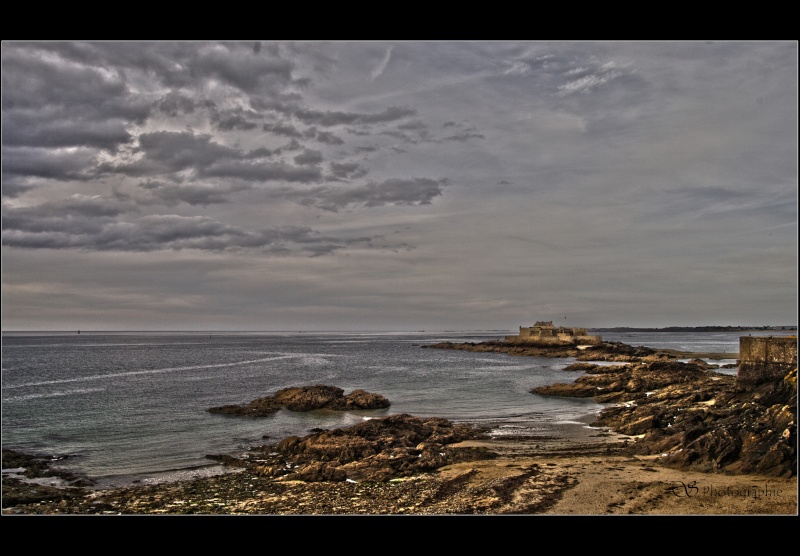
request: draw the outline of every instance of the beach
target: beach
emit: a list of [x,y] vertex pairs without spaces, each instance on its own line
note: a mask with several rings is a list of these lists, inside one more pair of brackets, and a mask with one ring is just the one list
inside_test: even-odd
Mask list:
[[194,479],[105,490],[78,490],[67,496],[3,508],[3,515],[58,514],[126,515],[130,514],[169,515],[544,515],[584,516],[605,515],[797,515],[797,477],[787,478],[695,472],[669,468],[655,462],[656,456],[632,455],[627,448],[637,439],[604,429],[575,424],[562,425],[559,435],[536,438],[497,438],[465,441],[460,445],[486,448],[497,455],[490,459],[453,463],[429,472],[383,482],[308,482],[267,477],[242,469],[220,475],[199,477]]

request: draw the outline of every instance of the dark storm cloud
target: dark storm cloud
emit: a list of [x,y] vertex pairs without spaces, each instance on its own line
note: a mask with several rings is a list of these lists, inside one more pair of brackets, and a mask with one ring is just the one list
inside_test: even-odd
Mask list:
[[285,85],[291,78],[292,63],[286,60],[276,59],[258,55],[248,56],[232,56],[238,48],[237,45],[222,44],[214,48],[205,48],[201,50],[198,56],[190,61],[188,69],[193,79],[204,76],[216,78],[248,93],[261,93],[267,88]]
[[309,149],[305,149],[303,152],[295,156],[293,159],[296,164],[303,165],[309,165],[318,164],[323,161],[323,154],[319,151]]
[[90,147],[112,151],[131,140],[132,136],[127,129],[129,122],[119,119],[88,121],[77,119],[66,119],[56,116],[51,119],[47,110],[39,112],[27,111],[11,112],[3,116],[3,144],[14,146],[61,147]]
[[7,206],[3,206],[3,228],[26,230],[39,230],[44,229],[37,222],[58,219],[66,223],[73,223],[79,225],[86,223],[88,219],[101,218],[113,218],[128,211],[116,201],[91,197],[72,197],[58,202],[47,202],[34,206],[13,209]]
[[340,138],[332,133],[327,131],[323,131],[316,134],[316,139],[320,142],[325,144],[334,145],[340,145],[344,144],[344,140]]
[[178,184],[155,181],[149,181],[138,184],[141,188],[147,191],[162,204],[173,206],[179,203],[184,203],[191,205],[205,206],[230,202],[230,195],[238,191],[249,190],[250,186],[245,185],[233,186],[235,185],[222,186],[218,185],[212,186],[196,184]]
[[364,176],[367,172],[367,170],[361,167],[361,165],[355,162],[341,162],[343,163],[331,162],[331,171],[336,178],[356,178]]
[[292,62],[279,57],[274,50],[264,49],[258,53],[253,53],[253,43],[176,41],[172,42],[140,42],[133,47],[127,42],[83,43],[46,43],[40,47],[57,53],[67,59],[84,64],[121,67],[127,70],[146,71],[166,86],[178,88],[195,87],[198,83],[217,81],[248,93],[263,94],[276,90],[291,81]]
[[262,129],[269,132],[288,137],[300,138],[304,136],[297,128],[290,124],[280,123],[263,124]]
[[99,67],[89,67],[67,63],[44,56],[35,48],[27,49],[16,44],[4,43],[2,51],[3,74],[2,83],[3,90],[2,101],[3,109],[13,111],[32,110],[36,112],[53,110],[47,117],[60,116],[65,119],[80,118],[121,118],[141,124],[149,115],[150,107],[147,101],[129,92],[123,76],[120,72]]
[[293,138],[289,143],[279,148],[280,151],[292,151],[299,150],[305,147],[297,141],[297,140]]
[[414,206],[431,204],[433,199],[443,194],[443,189],[448,183],[447,179],[412,178],[414,179],[390,179],[380,182],[369,182],[363,185],[344,188],[335,187],[322,187],[306,192],[283,190],[283,196],[306,206],[313,206],[327,211],[336,212],[344,208],[357,206],[364,207],[374,207],[390,205],[401,205]]
[[14,177],[4,176],[2,182],[2,198],[15,198],[29,191],[32,186],[23,182],[18,176]]
[[162,98],[157,104],[158,109],[162,112],[173,117],[184,114],[192,114],[199,105],[194,98],[177,91],[171,91]]
[[113,210],[90,215],[96,218],[75,218],[93,210],[90,205],[68,207],[67,212],[57,212],[55,207],[43,205],[32,209],[5,210],[3,218],[2,244],[7,247],[38,249],[67,249],[143,252],[161,250],[180,250],[187,249],[218,252],[258,249],[278,253],[300,252],[314,256],[327,254],[353,243],[369,242],[370,238],[363,237],[342,239],[319,233],[308,227],[281,227],[251,231],[237,226],[228,225],[207,217],[198,216],[158,215],[144,216],[130,222],[108,219],[118,213]]
[[320,111],[309,109],[298,108],[292,113],[295,117],[307,124],[313,124],[328,127],[339,125],[351,125],[385,123],[400,120],[412,116],[416,114],[416,110],[406,107],[390,107],[379,113],[373,114],[333,111]]
[[159,131],[160,132],[144,133],[139,136],[139,146],[137,150],[143,155],[141,159],[131,163],[118,165],[104,164],[99,168],[104,171],[115,171],[134,176],[143,176],[177,172],[187,169],[198,169],[211,165],[221,159],[237,158],[240,152],[213,141],[210,135],[196,135],[191,132],[181,132]]
[[221,111],[213,110],[210,116],[211,123],[218,129],[224,131],[240,130],[244,131],[254,129],[259,126],[251,119],[259,117],[251,111],[246,111],[237,107],[238,108]]
[[242,156],[246,159],[263,158],[268,158],[280,153],[280,150],[273,150],[262,147],[249,151]]
[[3,205],[2,240],[3,245],[27,248],[61,248],[86,247],[105,230],[106,226],[113,225],[115,219],[125,211],[117,203],[95,199],[77,199],[73,198],[60,202],[49,202],[36,206],[13,209]]
[[379,183],[371,182],[361,188],[351,192],[342,198],[350,198],[349,203],[362,203],[369,207],[389,204],[410,205],[419,205],[430,204],[435,197],[442,195],[444,186],[449,182],[446,178],[437,180],[425,178],[401,179],[396,178],[383,181]]
[[407,130],[411,130],[419,132],[428,129],[428,125],[420,120],[416,120],[409,122],[398,125],[399,129]]
[[485,139],[485,135],[471,131],[463,131],[463,132],[446,137],[441,140],[446,141],[454,141],[465,142],[471,139]]
[[2,152],[2,169],[4,181],[9,176],[44,178],[58,180],[87,180],[93,177],[86,172],[94,163],[95,151],[88,149],[55,150],[26,147],[3,147]]
[[297,167],[282,162],[272,163],[255,163],[240,161],[220,161],[203,168],[197,174],[202,177],[234,178],[249,181],[263,182],[272,181],[281,181],[305,183],[319,182],[322,177],[322,172],[318,167],[308,166]]

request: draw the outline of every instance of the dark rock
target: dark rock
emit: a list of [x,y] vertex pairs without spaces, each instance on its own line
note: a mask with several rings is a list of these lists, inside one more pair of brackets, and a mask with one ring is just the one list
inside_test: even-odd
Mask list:
[[672,360],[651,358],[651,361],[608,369],[589,369],[571,384],[557,384],[531,389],[535,394],[583,397],[592,396],[598,402],[615,404],[604,409],[592,425],[612,428],[622,434],[641,437],[631,445],[630,452],[638,454],[663,454],[658,461],[668,466],[707,472],[752,473],[778,477],[793,477],[797,473],[796,433],[797,397],[797,372],[796,368],[781,379],[754,385],[738,383],[735,377],[706,370],[707,364],[700,359],[684,363]]
[[432,470],[447,464],[463,461],[493,457],[492,453],[470,448],[458,448],[450,445],[472,438],[479,438],[482,433],[468,425],[454,424],[447,420],[438,418],[423,418],[402,414],[367,420],[350,427],[314,433],[303,437],[291,436],[283,439],[277,445],[254,448],[249,456],[252,467],[262,474],[269,476],[285,475],[286,480],[321,481],[382,481]]
[[574,357],[579,361],[607,361],[634,362],[644,357],[658,355],[668,357],[657,349],[640,346],[631,346],[618,342],[604,342],[578,350],[577,344],[569,342],[559,344],[535,342],[508,342],[495,340],[476,343],[468,342],[464,343],[442,342],[421,347],[441,349],[449,349],[482,352],[504,353],[515,356],[531,356],[556,358],[567,357]]
[[210,408],[208,412],[232,415],[242,415],[258,417],[271,415],[283,408],[293,411],[304,412],[319,409],[344,410],[371,409],[381,409],[390,407],[389,400],[378,394],[370,393],[363,390],[356,390],[345,397],[343,389],[334,386],[318,385],[311,386],[292,387],[279,390],[272,396],[258,398],[244,405],[228,405]]

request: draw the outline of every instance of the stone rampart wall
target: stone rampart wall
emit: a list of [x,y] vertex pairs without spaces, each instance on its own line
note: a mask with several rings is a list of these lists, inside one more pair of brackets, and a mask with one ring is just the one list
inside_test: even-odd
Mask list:
[[739,352],[740,363],[736,381],[747,384],[757,384],[763,382],[782,378],[787,372],[797,367],[797,336],[779,337],[759,337],[748,336],[740,338],[740,345]]

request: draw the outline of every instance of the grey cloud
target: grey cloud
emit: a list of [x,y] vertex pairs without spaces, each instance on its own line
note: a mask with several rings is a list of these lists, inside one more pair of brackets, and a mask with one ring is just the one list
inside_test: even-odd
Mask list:
[[2,197],[7,198],[15,198],[25,193],[31,189],[33,185],[24,183],[19,177],[20,176],[8,177],[4,176],[2,182]]
[[475,133],[471,131],[465,131],[443,138],[442,141],[454,141],[465,142],[471,139],[485,139],[484,135],[480,133]]
[[[74,196],[58,202],[47,202],[37,205],[17,208],[13,209],[5,206],[3,211],[4,227],[24,229],[37,229],[36,220],[46,221],[51,218],[57,218],[76,223],[85,222],[84,218],[109,218],[118,216],[128,211],[115,201],[101,198]],[[24,227],[21,223],[25,223]]]
[[25,48],[13,43],[9,46],[4,42],[2,52],[3,71],[2,76],[2,105],[4,110],[39,110],[57,108],[63,118],[121,118],[139,123],[143,122],[151,112],[149,102],[129,92],[121,72],[106,71],[98,67],[89,67],[66,63],[62,60],[55,60],[40,55],[35,48]]
[[274,151],[267,148],[262,147],[247,152],[244,156],[244,158],[252,159],[253,158],[268,158],[274,155],[279,153],[279,151]]
[[316,134],[316,139],[320,142],[325,144],[334,145],[340,145],[345,143],[342,139],[330,132],[323,131]]
[[380,133],[380,135],[384,135],[390,137],[409,143],[414,143],[417,141],[409,135],[400,131],[392,130],[388,130]]
[[302,165],[308,165],[317,164],[323,161],[323,157],[321,152],[315,150],[305,149],[303,152],[297,155],[293,159],[295,163]]
[[280,123],[275,124],[263,124],[262,129],[270,132],[289,137],[300,138],[303,136],[297,128],[290,124]]
[[352,135],[361,136],[366,136],[371,134],[370,132],[353,128],[346,128],[347,132]]
[[142,159],[128,164],[117,165],[105,164],[99,168],[104,171],[117,171],[134,176],[141,176],[175,172],[189,168],[196,169],[205,167],[213,164],[220,159],[237,158],[240,152],[212,141],[210,135],[196,135],[191,132],[180,132],[158,131],[160,132],[144,133],[139,136],[139,150],[144,155]]
[[170,116],[175,117],[182,114],[190,114],[194,112],[197,105],[196,101],[192,98],[177,91],[171,91],[160,100],[157,104],[158,109],[162,112]]
[[331,173],[338,178],[356,178],[361,177],[368,172],[356,162],[342,162],[344,163],[331,162]]
[[222,161],[211,164],[200,171],[199,175],[206,177],[228,177],[251,181],[282,181],[308,183],[319,181],[322,177],[321,169],[314,167],[298,167],[283,163],[254,163],[238,161]]
[[291,80],[292,63],[286,60],[269,58],[262,56],[236,56],[237,45],[222,44],[212,48],[204,48],[200,49],[199,55],[190,62],[189,69],[195,78],[201,76],[215,77],[246,92],[264,92],[264,89],[284,84]]
[[284,150],[289,151],[299,150],[303,148],[303,147],[296,139],[292,139],[287,145],[282,146],[279,150],[284,151]]
[[2,244],[9,247],[41,249],[88,249],[104,251],[137,251],[141,252],[190,249],[217,252],[257,249],[278,253],[303,253],[314,256],[327,254],[356,242],[368,242],[370,238],[351,238],[343,239],[322,235],[307,227],[282,227],[251,231],[240,227],[227,225],[209,218],[198,216],[158,215],[146,216],[130,222],[111,222],[100,219],[70,219],[62,215],[43,219],[40,214],[26,214],[22,211],[15,211],[10,215],[4,215],[4,221],[10,222],[11,226],[5,226],[2,233]]
[[220,204],[229,202],[229,196],[235,192],[250,189],[250,186],[212,186],[193,184],[176,184],[157,181],[149,181],[138,184],[141,188],[149,192],[157,199],[166,205],[173,206],[181,202],[191,205],[207,206],[214,204]]
[[335,212],[341,209],[352,206],[375,207],[389,205],[425,205],[430,204],[434,198],[443,194],[443,189],[448,183],[448,179],[437,179],[422,178],[404,179],[394,178],[379,182],[369,182],[363,185],[344,188],[318,188],[311,191],[303,192],[284,190],[284,196],[306,206],[312,206],[325,210]]
[[2,244],[14,247],[45,248],[67,248],[81,246],[103,232],[106,226],[112,225],[114,218],[122,214],[123,209],[113,203],[91,199],[68,199],[60,203],[50,202],[36,206],[13,209],[7,206],[3,206],[3,219]]
[[334,111],[320,111],[308,109],[297,109],[292,113],[295,117],[308,124],[314,124],[329,127],[339,125],[350,125],[384,123],[398,120],[415,115],[417,111],[407,107],[390,107],[379,113],[375,114],[368,114]]
[[8,175],[16,175],[22,177],[35,177],[59,180],[86,180],[91,179],[91,168],[95,160],[96,151],[89,149],[80,149],[68,151],[27,147],[3,147],[2,168],[5,180]]
[[258,124],[247,118],[258,117],[254,112],[246,112],[240,108],[221,111],[213,110],[210,118],[211,122],[216,128],[224,131],[241,130],[248,130],[257,128]]
[[443,188],[448,182],[447,178],[438,180],[423,178],[404,179],[394,178],[378,183],[371,182],[359,190],[353,192],[360,198],[358,202],[364,202],[365,206],[377,206],[389,204],[414,205],[430,204],[433,198],[442,195]]
[[77,119],[66,119],[47,110],[37,112],[27,111],[11,112],[3,115],[3,144],[17,146],[64,147],[82,146],[114,151],[122,144],[128,143],[132,138],[126,121],[119,119],[88,121]]
[[428,125],[420,120],[413,120],[415,121],[405,123],[398,126],[399,129],[419,131],[428,129]]

